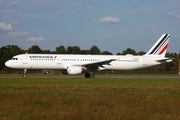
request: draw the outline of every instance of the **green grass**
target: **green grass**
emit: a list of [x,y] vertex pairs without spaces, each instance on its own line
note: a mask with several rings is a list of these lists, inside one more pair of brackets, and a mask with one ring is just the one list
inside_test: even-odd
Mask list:
[[58,119],[67,120],[71,119],[76,120],[128,120],[132,119],[139,120],[180,120],[180,78],[173,79],[167,78],[97,78],[93,79],[75,78],[24,78],[0,78],[0,120],[16,120],[31,119],[36,120],[43,119]]

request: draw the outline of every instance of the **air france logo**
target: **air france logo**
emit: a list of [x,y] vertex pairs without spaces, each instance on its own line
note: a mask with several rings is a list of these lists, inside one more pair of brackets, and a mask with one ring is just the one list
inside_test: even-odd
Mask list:
[[50,59],[57,58],[57,56],[52,57],[54,56],[29,56],[29,58],[39,58]]

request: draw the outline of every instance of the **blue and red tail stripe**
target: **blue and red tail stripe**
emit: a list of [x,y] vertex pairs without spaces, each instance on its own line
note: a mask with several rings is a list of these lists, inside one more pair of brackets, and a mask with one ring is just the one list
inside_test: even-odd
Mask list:
[[169,41],[170,35],[168,34],[164,34],[160,39],[159,41],[158,39],[158,43],[154,46],[153,47],[151,51],[149,53],[148,51],[149,55],[160,55],[164,53],[167,49]]
[[159,55],[163,54],[165,51],[166,49],[167,51],[168,46],[168,42],[164,47],[158,54]]

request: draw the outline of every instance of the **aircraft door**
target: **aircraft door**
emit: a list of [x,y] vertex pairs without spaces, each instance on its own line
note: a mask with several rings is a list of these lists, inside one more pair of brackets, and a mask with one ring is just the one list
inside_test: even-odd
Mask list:
[[23,64],[27,64],[28,62],[28,57],[29,56],[25,55],[23,57]]
[[62,64],[62,61],[61,57],[58,57],[57,64],[60,65]]
[[143,66],[146,67],[147,65],[147,58],[145,57],[143,57]]

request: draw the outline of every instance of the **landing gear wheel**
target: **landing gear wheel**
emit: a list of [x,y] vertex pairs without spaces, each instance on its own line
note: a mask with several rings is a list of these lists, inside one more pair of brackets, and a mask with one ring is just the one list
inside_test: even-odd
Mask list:
[[94,78],[95,76],[96,75],[92,72],[90,73],[86,72],[85,74],[85,78]]
[[85,78],[89,78],[90,76],[90,75],[87,71],[85,74]]
[[95,77],[95,74],[91,72],[90,77],[93,78]]
[[28,69],[24,69],[23,76],[23,78],[26,78],[27,70]]

